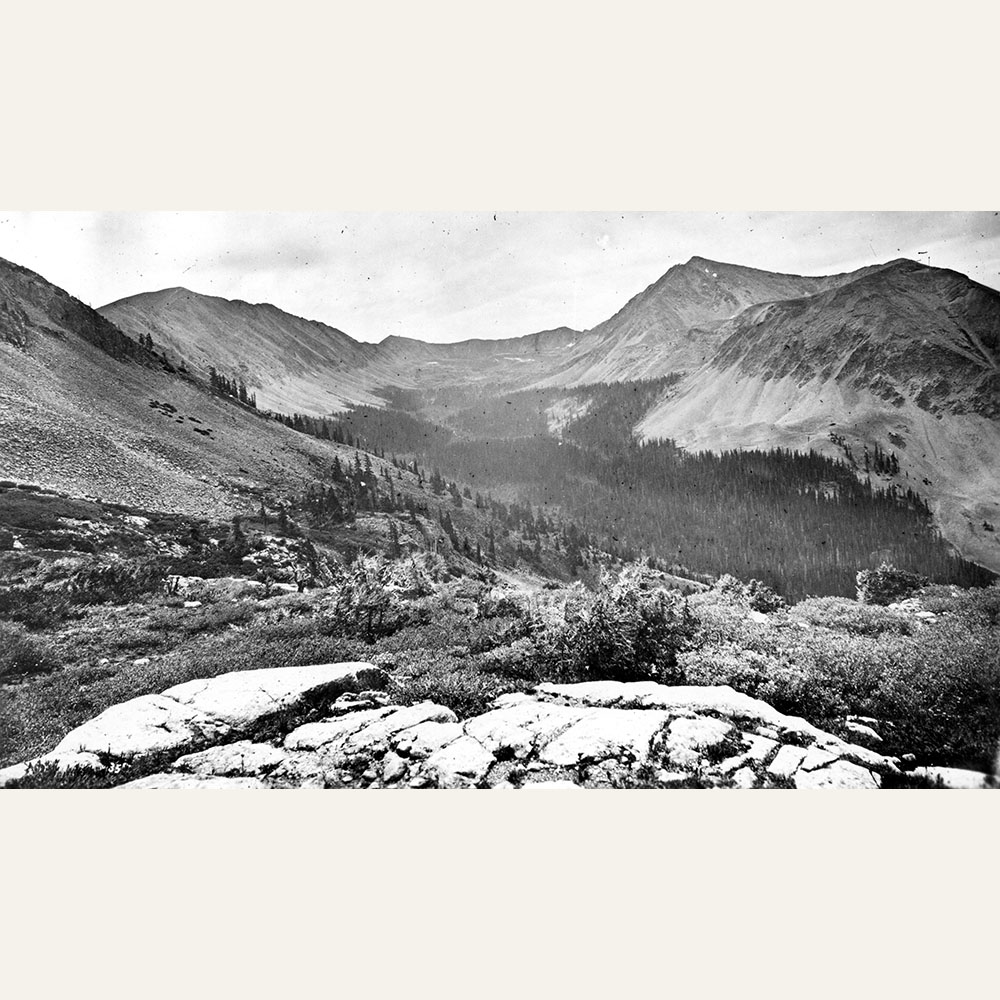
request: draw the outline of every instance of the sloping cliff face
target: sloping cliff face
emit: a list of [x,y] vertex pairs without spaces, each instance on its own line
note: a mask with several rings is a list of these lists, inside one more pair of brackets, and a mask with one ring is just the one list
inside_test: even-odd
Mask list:
[[908,399],[932,413],[977,413],[991,418],[1000,415],[1000,294],[955,272],[925,267],[910,260],[899,260],[834,289],[814,296],[750,307],[728,323],[721,332],[726,335],[710,365],[719,372],[737,366],[741,374],[770,380],[790,377],[800,384],[816,379],[833,380],[870,391],[896,406]]
[[40,485],[71,493],[160,510],[223,516],[250,507],[254,489],[274,489],[281,495],[314,480],[315,470],[331,463],[336,446],[309,438],[208,392],[204,383],[181,375],[93,310],[26,269],[0,262],[0,478]]
[[863,472],[863,453],[879,447],[898,456],[899,474],[882,479],[913,488],[931,501],[943,533],[966,557],[1000,570],[1000,543],[989,527],[1000,520],[1000,294],[955,273],[898,260],[837,288],[810,297],[750,307],[720,328],[724,337],[714,357],[690,375],[676,393],[653,408],[637,426],[645,438],[671,438],[686,448],[717,450],[736,447],[814,448],[843,458],[846,445]]
[[289,413],[329,414],[352,404],[380,405],[382,401],[371,391],[376,385],[411,384],[401,371],[381,363],[376,346],[359,343],[344,333],[323,323],[296,317],[268,304],[255,304],[199,294],[180,287],[133,296],[102,307],[101,313],[137,339],[149,335],[157,346],[195,371],[205,374],[211,366],[229,378],[242,378],[256,394],[259,407]]

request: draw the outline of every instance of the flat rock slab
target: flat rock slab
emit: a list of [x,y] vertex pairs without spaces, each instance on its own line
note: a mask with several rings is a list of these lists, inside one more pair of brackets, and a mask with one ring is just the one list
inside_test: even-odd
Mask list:
[[403,756],[415,759],[423,759],[462,736],[464,731],[463,724],[456,722],[444,722],[426,721],[410,727],[395,735],[392,741],[397,753]]
[[669,715],[665,712],[634,710],[595,709],[586,714],[559,735],[545,743],[538,756],[542,762],[559,766],[574,766],[587,762],[599,762],[611,758],[644,761],[648,758],[653,740],[669,721]]
[[495,757],[476,740],[469,736],[463,736],[432,753],[427,759],[422,769],[423,774],[433,778],[438,787],[449,788],[473,785],[480,781],[495,762]]
[[893,761],[867,748],[848,743],[812,725],[802,718],[784,715],[767,703],[738,692],[727,686],[669,686],[651,682],[596,681],[576,684],[542,684],[535,689],[535,696],[542,700],[571,705],[629,708],[662,709],[678,716],[710,715],[745,723],[753,723],[777,739],[784,735],[805,743],[814,743],[835,757],[846,759],[866,767],[892,771],[897,770]]
[[172,770],[203,776],[257,776],[272,771],[286,760],[288,753],[269,744],[253,743],[248,740],[212,747],[206,750],[183,756],[173,763]]
[[843,760],[838,760],[828,766],[813,770],[798,770],[794,778],[796,789],[877,789],[881,786],[878,778],[866,768]]
[[496,755],[526,756],[531,750],[548,742],[593,711],[588,709],[540,702],[527,697],[518,699],[498,699],[501,707],[469,720],[465,723],[465,732],[474,737]]
[[234,791],[263,790],[268,787],[259,779],[251,777],[229,777],[207,776],[179,773],[164,773],[153,775],[118,786],[117,790],[230,790]]
[[[303,709],[321,698],[333,698],[347,690],[358,691],[384,686],[389,681],[385,672],[367,663],[342,663],[236,672],[174,686],[159,694],[145,695],[111,707],[67,735],[45,759],[70,762],[102,769],[106,762],[126,761],[135,763],[153,755],[176,756],[228,740],[234,735],[245,733],[270,718]],[[0,775],[4,784],[19,774]]]
[[386,752],[393,737],[413,727],[427,722],[452,723],[457,722],[457,716],[448,708],[429,702],[423,702],[406,708],[399,708],[382,718],[347,736],[337,747],[338,752],[348,756],[372,755]]
[[800,766],[807,755],[807,749],[794,745],[788,744],[782,746],[767,769],[769,773],[775,776],[784,778],[791,777]]
[[912,772],[915,776],[925,778],[931,781],[940,782],[943,787],[949,789],[985,789],[990,787],[991,779],[990,775],[979,771],[945,767],[917,767]]
[[229,673],[206,680],[195,680],[167,689],[164,696],[223,722],[233,729],[243,730],[261,719],[296,707],[309,697],[334,697],[345,692],[384,687],[389,681],[384,671],[367,663],[349,662],[344,663],[285,668],[274,668]]
[[[727,687],[669,687],[653,683],[596,682],[573,685],[541,685],[535,692],[504,695],[484,714],[461,722],[449,708],[427,701],[407,706],[380,703],[387,675],[363,662],[235,673],[182,685],[115,706],[70,734],[48,758],[61,767],[138,765],[163,771],[121,786],[136,789],[211,788],[510,787],[533,785],[670,787],[692,783],[708,787],[879,788],[882,775],[895,769],[895,761],[851,744]],[[968,782],[962,787],[983,787],[985,776],[956,771],[950,780]],[[0,772],[0,783],[24,775],[26,764]],[[320,717],[286,731],[298,711],[299,719]]]
[[398,711],[396,707],[388,706],[374,709],[364,709],[351,713],[340,715],[332,719],[306,724],[295,729],[285,737],[284,746],[291,750],[314,750],[338,744],[348,736]]
[[670,723],[666,746],[672,765],[681,768],[697,768],[707,752],[717,747],[737,732],[731,723],[709,716],[692,718],[684,717],[676,719]]
[[69,733],[56,747],[56,753],[83,752],[120,760],[129,760],[171,751],[181,752],[185,749],[223,739],[231,732],[231,727],[221,720],[207,715],[193,706],[181,704],[164,694],[150,694],[110,707],[93,719]]

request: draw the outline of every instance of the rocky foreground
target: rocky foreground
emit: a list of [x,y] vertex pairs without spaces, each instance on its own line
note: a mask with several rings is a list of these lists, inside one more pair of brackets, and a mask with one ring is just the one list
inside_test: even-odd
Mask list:
[[[564,685],[542,684],[531,693],[502,695],[491,711],[462,722],[448,708],[429,702],[406,706],[392,704],[384,690],[390,680],[384,671],[367,663],[342,663],[239,672],[187,683],[116,705],[67,735],[51,754],[0,771],[0,787],[17,784],[40,769],[82,769],[125,789],[207,788],[211,789],[354,788],[710,787],[879,788],[887,775],[897,774],[899,761],[845,741],[727,687],[669,687],[650,682],[628,683],[605,681]],[[952,778],[968,787],[982,786],[986,777],[965,772]]]

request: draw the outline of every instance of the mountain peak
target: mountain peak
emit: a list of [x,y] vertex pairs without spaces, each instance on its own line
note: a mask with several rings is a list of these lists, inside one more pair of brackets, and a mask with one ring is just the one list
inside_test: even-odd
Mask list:
[[930,266],[919,261],[910,258],[900,257],[887,262],[881,266],[880,270],[910,270]]

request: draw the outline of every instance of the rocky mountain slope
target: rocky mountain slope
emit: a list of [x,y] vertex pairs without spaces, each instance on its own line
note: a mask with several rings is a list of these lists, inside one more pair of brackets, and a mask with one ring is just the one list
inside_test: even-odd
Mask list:
[[902,489],[910,486],[930,500],[943,532],[966,556],[994,569],[1000,568],[1000,543],[991,527],[1000,522],[1000,314],[1000,294],[956,273],[900,259],[816,295],[749,307],[718,328],[721,341],[714,355],[641,420],[638,430],[645,438],[671,438],[686,448],[720,450],[737,447],[811,448],[841,457],[848,451],[864,475],[866,453],[877,446],[897,456],[900,470],[893,478]]
[[635,380],[698,367],[711,357],[724,336],[718,326],[751,305],[813,294],[834,288],[862,273],[815,277],[782,274],[696,257],[670,268],[662,277],[629,301],[618,313],[588,332],[586,348],[579,351],[573,361],[547,380],[548,385],[568,385]]
[[353,451],[300,434],[229,399],[212,394],[203,380],[178,371],[156,352],[147,351],[96,312],[27,269],[0,260],[0,477],[154,510],[224,517],[241,510],[255,510],[261,490],[280,497],[302,492],[327,470],[337,454],[348,461]]
[[413,385],[406,369],[386,361],[374,345],[359,343],[339,330],[322,323],[293,316],[268,303],[254,304],[195,293],[183,288],[173,288],[126,298],[103,307],[99,312],[135,339],[149,335],[155,344],[203,375],[212,366],[228,378],[242,378],[255,393],[261,409],[317,414],[331,413],[352,404],[381,404],[371,389],[380,385]]

